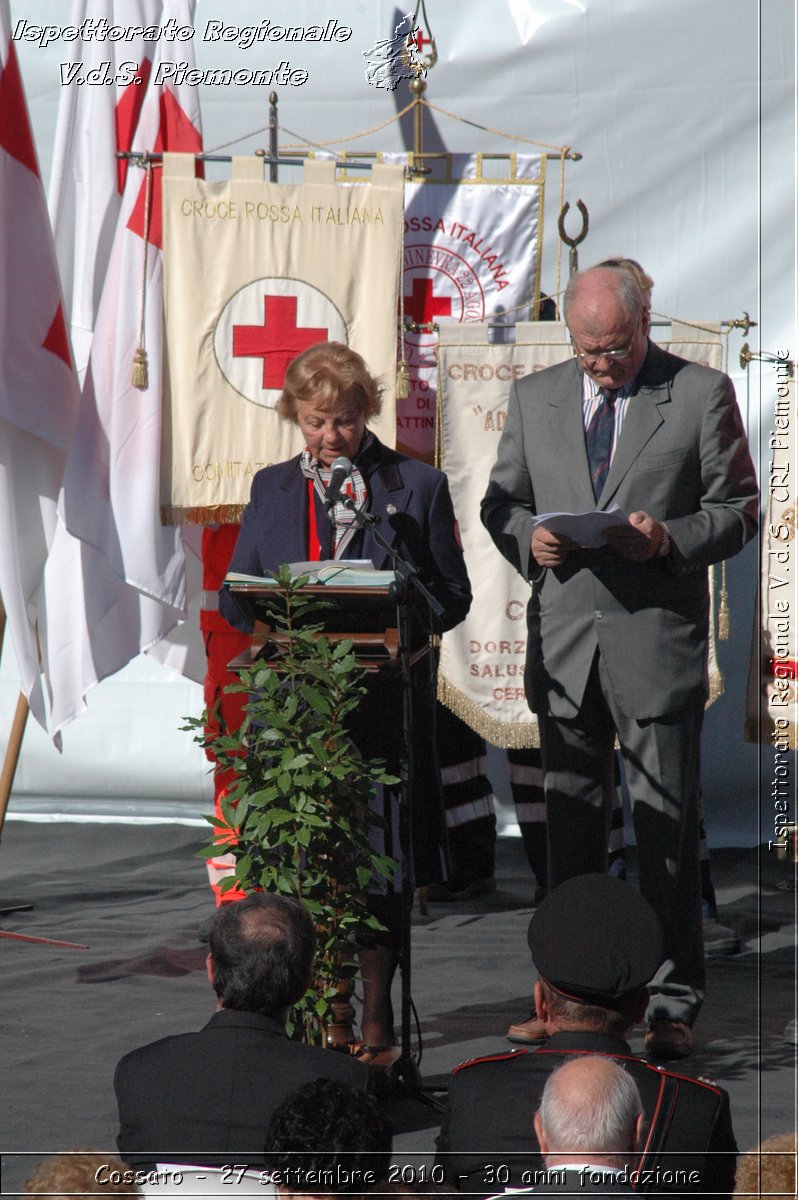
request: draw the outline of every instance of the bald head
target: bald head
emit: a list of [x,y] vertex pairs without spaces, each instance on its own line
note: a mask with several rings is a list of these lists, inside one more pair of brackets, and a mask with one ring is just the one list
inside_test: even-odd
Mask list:
[[535,1130],[548,1167],[575,1155],[595,1161],[622,1165],[638,1145],[642,1120],[642,1101],[635,1081],[616,1061],[600,1055],[584,1055],[570,1060],[551,1074],[543,1091],[540,1108],[535,1117]]
[[585,322],[601,323],[606,321],[608,313],[618,308],[626,319],[633,320],[641,317],[646,304],[641,288],[630,272],[606,267],[594,267],[578,273],[571,277],[564,294],[563,309],[566,321],[570,326],[570,318],[576,308]]
[[623,387],[635,377],[641,365],[647,349],[648,313],[642,292],[637,282],[628,272],[610,268],[595,267],[572,276],[564,296],[564,313],[581,367],[601,386],[615,389]]

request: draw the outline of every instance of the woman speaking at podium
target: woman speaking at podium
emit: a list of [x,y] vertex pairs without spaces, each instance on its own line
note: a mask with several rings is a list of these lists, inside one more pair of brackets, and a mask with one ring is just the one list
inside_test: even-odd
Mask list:
[[[432,625],[433,632],[444,632],[463,620],[471,603],[471,592],[447,480],[442,472],[384,446],[366,426],[381,409],[381,389],[359,354],[340,343],[330,342],[312,346],[289,363],[278,408],[280,416],[297,424],[305,439],[304,451],[292,459],[257,472],[229,569],[257,576],[286,563],[335,559],[369,559],[377,569],[391,568],[390,556],[376,541],[370,526],[359,528],[345,497],[377,519],[379,533],[415,571],[444,612]],[[422,662],[413,684],[415,770],[412,791],[413,882],[418,886],[442,878],[444,826],[434,735],[434,697],[430,674]],[[369,1062],[395,1043],[390,992],[398,958],[401,923],[401,895],[373,896],[373,909],[387,930],[372,945],[359,947],[363,987],[361,1039],[354,1051]],[[386,684],[385,673],[367,678],[368,693],[355,719],[351,736],[364,756],[385,758],[389,772],[398,774],[402,724],[399,672]],[[398,799],[394,789],[383,788],[380,800],[385,826],[386,852],[398,857]],[[247,626],[233,599],[224,588],[220,594],[221,615],[241,629]]]

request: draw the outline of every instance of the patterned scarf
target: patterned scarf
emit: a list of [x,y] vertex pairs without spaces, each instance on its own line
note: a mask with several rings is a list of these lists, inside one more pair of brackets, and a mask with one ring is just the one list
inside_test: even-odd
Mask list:
[[[356,529],[354,513],[339,500],[327,514],[334,528],[334,544],[333,557],[337,559],[346,558],[345,551],[355,535]],[[317,459],[313,458],[306,446],[300,456],[300,467],[305,477],[313,481],[314,489],[319,498],[324,501],[326,490],[331,480],[332,470],[320,464]],[[342,485],[341,493],[355,502],[360,509],[368,499],[368,491],[364,478],[354,463],[352,470]],[[358,452],[358,457],[373,443],[373,435],[367,430]]]

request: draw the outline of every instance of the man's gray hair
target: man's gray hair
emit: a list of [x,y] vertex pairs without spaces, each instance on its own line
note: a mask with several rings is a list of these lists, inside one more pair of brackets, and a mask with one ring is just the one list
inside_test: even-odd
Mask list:
[[609,268],[593,267],[571,276],[563,296],[563,314],[565,322],[568,323],[569,313],[573,303],[594,273],[599,271],[608,277],[607,282],[615,290],[618,300],[630,319],[640,319],[646,306],[645,298],[641,289],[634,277],[627,271]]
[[550,1074],[543,1091],[539,1112],[549,1155],[583,1152],[618,1156],[620,1166],[635,1148],[637,1121],[643,1110],[640,1093],[634,1079],[614,1060],[599,1055],[586,1055],[568,1061]]

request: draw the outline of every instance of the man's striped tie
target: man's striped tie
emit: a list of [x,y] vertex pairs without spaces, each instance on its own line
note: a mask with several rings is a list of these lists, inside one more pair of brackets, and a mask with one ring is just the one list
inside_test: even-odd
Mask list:
[[602,388],[600,392],[602,398],[586,429],[585,435],[588,459],[595,498],[599,499],[609,470],[613,438],[615,412],[614,407],[617,390]]

